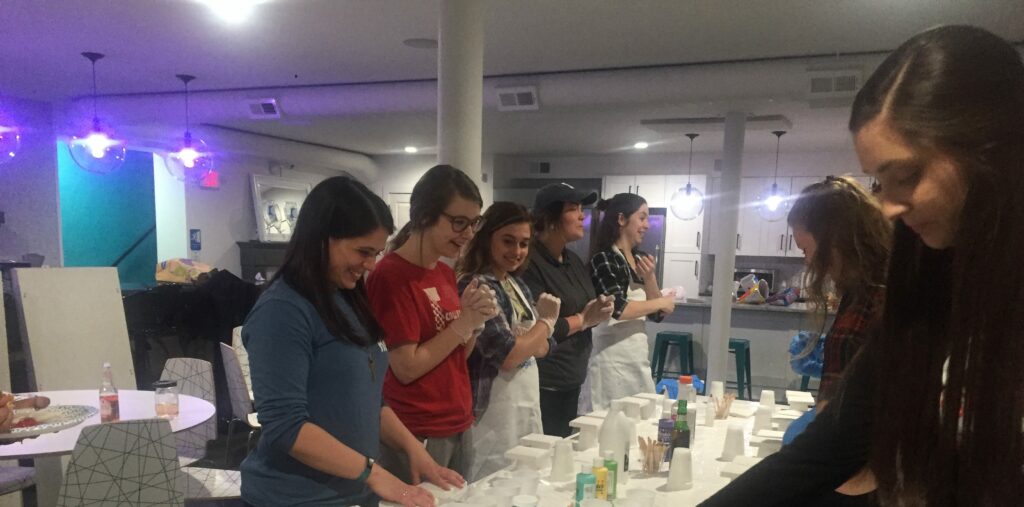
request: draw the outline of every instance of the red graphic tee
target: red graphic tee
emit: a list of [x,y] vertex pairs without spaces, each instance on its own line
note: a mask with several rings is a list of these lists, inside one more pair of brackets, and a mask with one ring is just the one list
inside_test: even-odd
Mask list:
[[[385,332],[385,342],[389,348],[429,341],[460,316],[460,301],[453,269],[440,262],[432,271],[412,264],[395,253],[390,253],[380,260],[367,279],[367,288],[370,306]],[[459,346],[431,371],[407,385],[401,384],[389,367],[383,389],[384,399],[413,434],[419,437],[447,437],[463,432],[473,424],[472,399],[464,346]]]

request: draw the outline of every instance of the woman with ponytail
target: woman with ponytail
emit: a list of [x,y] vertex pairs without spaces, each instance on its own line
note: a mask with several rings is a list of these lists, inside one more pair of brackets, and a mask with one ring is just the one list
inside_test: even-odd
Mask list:
[[[389,367],[384,383],[384,398],[387,403],[438,463],[464,475],[470,470],[466,431],[473,425],[472,398],[466,360],[474,347],[476,336],[484,323],[498,313],[495,295],[487,286],[473,282],[459,295],[454,272],[441,258],[455,259],[480,228],[482,200],[474,182],[461,171],[446,164],[429,169],[414,187],[410,201],[410,220],[391,243],[390,252],[382,258],[366,280],[369,302],[384,332],[384,338],[389,350]],[[384,445],[381,464],[401,478],[418,484],[421,472],[407,454]]]
[[597,234],[597,252],[591,259],[591,277],[597,293],[614,298],[614,308],[610,320],[594,329],[594,345],[588,371],[591,401],[594,410],[607,410],[612,400],[644,392],[654,392],[645,319],[659,322],[675,308],[674,295],[662,295],[656,278],[655,259],[638,248],[649,227],[649,211],[646,201],[637,194],[623,193],[598,203],[597,209],[604,213]]

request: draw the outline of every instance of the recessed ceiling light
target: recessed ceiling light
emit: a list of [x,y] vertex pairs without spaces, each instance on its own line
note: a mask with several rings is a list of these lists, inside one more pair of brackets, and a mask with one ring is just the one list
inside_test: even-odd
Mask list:
[[438,42],[436,39],[428,38],[411,38],[403,41],[403,44],[409,47],[420,49],[438,49]]
[[253,12],[256,5],[264,2],[266,0],[199,0],[210,9],[219,17],[226,22],[233,24],[238,24],[248,19]]
[[649,145],[647,142],[645,142],[641,141],[634,144],[634,148],[640,150],[647,149]]
[[414,154],[418,152],[418,148],[417,148],[413,146],[406,146],[404,149],[405,152],[410,154]]

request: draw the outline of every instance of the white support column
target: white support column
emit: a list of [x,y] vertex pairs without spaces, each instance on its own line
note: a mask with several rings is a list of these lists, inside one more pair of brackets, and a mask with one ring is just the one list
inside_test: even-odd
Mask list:
[[482,143],[483,27],[484,2],[477,0],[440,0],[438,69],[438,163],[452,165],[462,170],[480,185],[482,181],[481,163]]
[[728,353],[728,342],[731,332],[732,301],[731,296],[736,253],[736,239],[740,201],[740,183],[747,113],[737,112],[729,112],[726,116],[725,123],[721,185],[717,198],[719,202],[716,220],[720,234],[716,234],[714,238],[717,253],[715,258],[713,282],[715,289],[712,298],[712,303],[708,349],[708,379],[722,381],[726,379]]

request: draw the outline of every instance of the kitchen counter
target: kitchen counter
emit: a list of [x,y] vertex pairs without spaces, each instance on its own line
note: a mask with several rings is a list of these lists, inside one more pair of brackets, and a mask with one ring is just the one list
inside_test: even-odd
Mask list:
[[[811,307],[806,303],[794,303],[789,306],[777,306],[765,304],[753,304],[733,303],[733,310],[754,311],[781,312],[796,313],[808,313]],[[711,303],[710,299],[702,298],[686,298],[685,301],[677,301],[676,307],[688,307],[711,308]]]
[[[835,314],[830,312],[823,324],[810,303],[795,303],[787,307],[763,305],[737,304],[732,305],[730,337],[751,340],[751,368],[755,400],[763,388],[774,389],[779,397],[784,389],[799,389],[801,377],[792,371],[789,362],[788,346],[792,337],[802,331],[815,331],[828,328]],[[675,310],[660,323],[647,322],[647,331],[651,348],[658,331],[689,332],[693,337],[694,368],[703,379],[707,375],[707,346],[711,333],[711,297],[699,297],[677,302]],[[736,379],[734,360],[731,356],[727,358],[727,379],[732,380]],[[668,370],[678,371],[675,352],[669,354]],[[811,388],[816,388],[817,381],[812,381]]]

